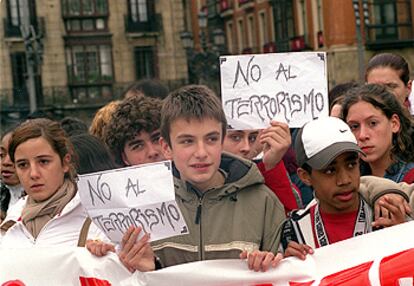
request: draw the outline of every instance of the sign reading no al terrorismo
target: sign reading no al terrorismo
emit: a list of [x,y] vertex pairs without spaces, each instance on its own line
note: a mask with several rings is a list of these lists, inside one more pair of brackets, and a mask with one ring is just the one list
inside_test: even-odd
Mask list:
[[79,176],[78,188],[82,203],[94,223],[114,242],[120,243],[124,234],[130,226],[140,227],[146,233],[151,233],[151,241],[188,233],[188,229],[182,214],[175,200],[171,161],[163,161],[155,163],[143,164],[119,169],[103,171]]
[[328,97],[326,52],[301,52],[299,53],[283,53],[224,56],[220,57],[221,82],[222,102],[230,128],[237,129],[256,129],[268,127],[271,120],[287,122],[290,127],[301,127],[304,123],[322,116],[328,116]]

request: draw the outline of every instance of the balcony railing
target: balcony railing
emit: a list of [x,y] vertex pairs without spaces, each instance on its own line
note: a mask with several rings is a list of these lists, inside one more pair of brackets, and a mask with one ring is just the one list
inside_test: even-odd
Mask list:
[[245,47],[244,49],[243,47],[242,54],[250,54],[254,53],[253,48],[251,47]]
[[318,31],[317,36],[318,49],[319,48],[320,48],[324,46],[324,40],[323,33],[322,31]]
[[9,20],[6,18],[4,18],[3,21],[4,30],[4,34],[6,38],[17,37],[21,37],[21,33],[20,28],[19,26],[15,26],[11,24]]
[[251,0],[238,0],[239,7],[242,9],[247,10],[248,10],[254,7],[255,1]]
[[[22,38],[20,27],[20,26],[13,25],[8,18],[4,18],[3,20],[4,32],[5,38]],[[42,17],[38,17],[36,22],[33,26],[36,32],[36,34],[40,34],[45,35],[45,25],[44,18]]]
[[291,39],[291,51],[301,51],[305,49],[306,47],[305,43],[305,39],[304,36],[297,36]]
[[366,30],[366,42],[367,48],[372,50],[392,48],[401,48],[414,45],[414,35],[411,23],[398,23],[394,24],[373,24],[367,25]]
[[153,15],[148,15],[148,21],[134,21],[129,15],[125,15],[124,19],[125,21],[125,31],[128,33],[136,33],[155,32],[159,32],[161,27],[161,16],[160,14],[157,14]]
[[276,43],[274,42],[269,42],[263,45],[263,52],[266,53],[272,53],[276,52]]
[[239,5],[241,5],[245,4],[249,2],[253,2],[253,0],[238,0]]
[[221,13],[231,9],[233,9],[233,0],[220,0],[220,11]]

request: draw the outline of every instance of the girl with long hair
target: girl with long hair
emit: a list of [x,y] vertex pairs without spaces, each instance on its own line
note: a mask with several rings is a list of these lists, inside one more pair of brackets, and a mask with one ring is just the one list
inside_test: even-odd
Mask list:
[[362,156],[361,175],[373,175],[387,178],[397,182],[405,181],[411,184],[414,180],[414,164],[413,123],[407,109],[403,107],[399,100],[384,85],[371,84],[367,84],[351,90],[347,93],[342,106],[343,118],[348,124],[356,137],[358,144],[364,152],[366,156]]

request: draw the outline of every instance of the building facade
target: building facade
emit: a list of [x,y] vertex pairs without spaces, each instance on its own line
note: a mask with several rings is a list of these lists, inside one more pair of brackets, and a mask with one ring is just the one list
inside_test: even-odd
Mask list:
[[[364,68],[368,60],[375,54],[381,52],[392,52],[400,54],[405,57],[414,71],[414,44],[413,25],[414,5],[413,0],[209,0],[185,1],[192,5],[189,22],[197,22],[196,12],[204,9],[208,11],[210,37],[212,29],[221,29],[225,32],[226,45],[225,54],[311,51],[326,51],[328,56],[328,79],[330,88],[336,84],[353,80],[362,82]],[[199,34],[196,24],[191,24],[196,48]]]
[[0,5],[0,98],[2,117],[2,123],[23,117],[35,104],[37,109],[49,110],[62,116],[77,115],[87,119],[91,118],[95,110],[107,102],[118,98],[126,86],[141,79],[156,78],[172,89],[187,82],[188,73],[185,54],[179,35],[184,28],[182,0],[1,0]]

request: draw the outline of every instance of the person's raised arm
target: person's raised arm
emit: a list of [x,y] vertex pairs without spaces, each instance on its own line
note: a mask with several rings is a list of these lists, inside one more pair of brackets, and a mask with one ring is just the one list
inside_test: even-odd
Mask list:
[[282,122],[272,121],[270,127],[262,131],[259,138],[259,142],[263,145],[263,162],[267,171],[275,167],[281,160],[291,144],[291,137],[288,125]]

